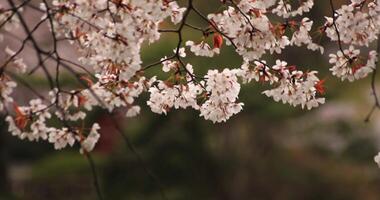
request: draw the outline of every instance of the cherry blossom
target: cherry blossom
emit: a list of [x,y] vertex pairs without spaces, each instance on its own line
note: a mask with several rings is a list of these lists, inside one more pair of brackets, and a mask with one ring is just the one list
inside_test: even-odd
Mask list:
[[[28,1],[18,4],[10,0],[8,7],[0,6],[0,41],[7,39],[9,33],[20,26],[28,33],[18,48],[8,47],[3,48],[6,55],[0,70],[0,111],[5,113],[9,132],[14,136],[31,141],[45,141],[52,144],[56,150],[78,145],[81,153],[86,154],[92,151],[101,137],[98,122],[88,122],[88,115],[96,108],[103,109],[110,113],[123,112],[125,117],[135,117],[142,112],[142,106],[137,103],[143,93],[150,95],[145,104],[153,113],[167,115],[174,109],[193,109],[199,112],[199,116],[214,123],[225,122],[233,116],[243,111],[244,99],[239,99],[240,89],[246,84],[258,85],[266,84],[267,88],[260,93],[276,101],[309,110],[325,103],[325,79],[318,78],[320,69],[326,66],[312,66],[306,69],[294,65],[290,65],[284,60],[279,60],[279,55],[290,47],[295,49],[305,48],[312,53],[322,54],[329,61],[331,74],[341,80],[353,81],[365,78],[372,73],[374,80],[379,53],[372,47],[380,33],[380,0],[352,0],[345,3],[330,0],[331,13],[321,19],[316,19],[307,14],[312,10],[317,1],[309,0],[292,1],[272,0],[222,0],[216,12],[202,13],[192,0],[188,0],[184,8],[178,1],[160,0],[54,0],[49,4],[43,1],[39,7],[32,7],[41,15],[40,22],[34,27],[27,27],[22,10],[28,7]],[[23,101],[14,98],[13,93],[24,83],[15,78],[30,69],[30,75],[36,70],[42,70],[50,86],[48,94],[37,94],[38,98],[27,99],[28,105],[21,105]],[[143,50],[161,39],[162,34],[171,34],[178,40],[170,54],[150,64],[145,62],[141,55]],[[223,55],[225,48],[233,49],[242,62],[229,68],[222,65],[200,70],[201,66],[193,66],[190,57],[202,56],[206,59],[215,59]],[[35,40],[33,33],[44,23],[48,25],[53,43],[52,49],[46,49]],[[30,42],[40,64],[36,68],[25,63],[21,53]],[[62,40],[73,46],[79,59],[64,58],[58,50]],[[62,86],[60,82],[63,67],[82,85],[80,87]],[[194,14],[203,22],[195,25],[189,19]],[[150,68],[159,67],[165,73],[151,74]],[[189,36],[184,32],[190,29],[199,33]],[[56,63],[55,67],[46,67],[47,61]],[[59,119],[59,125],[49,122]],[[379,162],[379,154],[374,161]],[[275,64],[270,66],[273,57]]]
[[333,74],[333,75],[338,77],[342,80],[346,79],[352,82],[352,81],[366,77],[370,73],[375,69],[375,64],[377,61],[377,51],[370,51],[368,56],[367,63],[363,64],[359,57],[360,53],[360,49],[356,49],[352,46],[350,46],[349,49],[345,49],[343,52],[339,51],[335,54],[330,54],[330,58],[329,62],[334,65],[330,70]]
[[0,79],[0,93],[1,91],[0,111],[3,111],[5,106],[8,104],[13,102],[13,98],[10,96],[15,88],[16,88],[17,84],[16,82],[12,81],[9,77],[5,76],[1,76]]
[[380,151],[374,158],[374,160],[380,168]]
[[312,0],[300,1],[299,0],[300,4],[298,8],[293,10],[291,5],[285,1],[281,1],[278,1],[277,7],[271,11],[279,16],[286,18],[292,17],[303,14],[309,12],[314,5],[314,1]]
[[94,149],[95,145],[98,141],[100,137],[100,133],[99,135],[98,131],[100,128],[99,124],[95,123],[94,123],[87,137],[82,141],[81,142],[81,153],[87,152],[91,152]]
[[196,44],[192,41],[187,41],[185,45],[190,47],[190,51],[194,53],[197,56],[201,56],[212,57],[216,54],[218,54],[220,53],[220,49],[218,48],[211,48],[208,44],[203,41],[202,41],[198,44]]
[[200,116],[202,116],[206,119],[210,120],[214,122],[220,122],[228,120],[232,115],[239,113],[242,109],[243,103],[238,103],[237,101],[241,86],[237,81],[237,76],[238,70],[231,70],[227,68],[222,71],[223,72],[218,72],[218,70],[209,70],[205,77],[207,80],[206,85],[206,89],[209,94],[208,99],[205,103],[203,103],[200,109],[201,112]]
[[[344,5],[339,9],[336,10],[336,16],[335,23],[332,17],[326,17],[327,21],[325,26],[327,27],[326,32],[327,35],[331,40],[336,41],[340,38],[341,42],[348,44],[364,46],[368,46],[370,42],[371,42],[378,38],[380,22],[379,20],[380,14],[379,2],[374,1],[367,4],[368,10],[366,11],[362,8],[361,3],[366,3],[363,1],[354,1],[348,5]],[[337,24],[336,25],[339,32],[339,38],[334,26],[333,23]]]

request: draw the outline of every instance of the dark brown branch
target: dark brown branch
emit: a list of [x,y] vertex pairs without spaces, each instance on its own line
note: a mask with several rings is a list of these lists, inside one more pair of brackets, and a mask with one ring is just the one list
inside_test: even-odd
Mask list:
[[337,35],[337,42],[340,50],[346,59],[350,61],[353,59],[351,58],[345,54],[343,49],[342,44],[340,33],[336,23],[336,20],[338,16],[337,17],[337,13],[334,7],[333,0],[329,0],[332,13],[333,23],[334,28]]
[[[20,13],[16,11],[16,13],[20,21],[20,23],[24,30],[27,36],[32,43],[36,53],[38,60],[39,65],[41,66],[49,83],[51,88],[53,89],[54,87],[54,85],[52,77],[49,72],[46,66],[43,61],[41,54],[45,52],[39,47],[39,46],[33,35],[33,34],[27,25],[27,24],[24,18]],[[8,0],[8,2],[15,11],[16,8],[16,7],[13,1],[14,0]]]
[[365,122],[369,122],[373,114],[376,109],[380,109],[380,103],[379,98],[377,92],[376,85],[376,81],[377,69],[380,62],[379,60],[380,50],[380,34],[379,37],[377,41],[377,47],[378,59],[376,63],[375,67],[372,73],[371,80],[371,91],[374,98],[374,103],[370,111],[367,115],[365,119]]
[[232,45],[236,50],[237,48],[237,47],[233,40],[234,39],[228,36],[220,30],[219,29],[218,27],[205,16],[197,9],[194,7],[192,7],[192,10],[205,21],[214,28],[216,32],[217,32],[229,40]]
[[93,178],[93,183],[96,190],[96,195],[97,193],[98,200],[103,200],[103,198],[100,185],[99,183],[98,176],[96,169],[95,162],[94,162],[92,157],[89,153],[85,153],[85,155],[90,165],[91,170]]
[[113,114],[110,114],[110,116],[117,131],[121,136],[124,140],[128,148],[136,157],[138,161],[143,168],[145,172],[154,183],[156,183],[160,192],[162,199],[167,200],[169,200],[168,199],[165,193],[163,184],[161,183],[159,179],[149,168],[145,161],[140,154],[136,149],[132,142],[130,140],[128,136],[124,133],[123,129],[118,122],[120,120],[116,118]]

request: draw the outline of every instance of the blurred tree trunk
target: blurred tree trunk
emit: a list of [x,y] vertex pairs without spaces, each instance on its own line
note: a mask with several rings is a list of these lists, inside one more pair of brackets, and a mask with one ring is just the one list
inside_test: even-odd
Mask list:
[[10,192],[10,188],[7,171],[6,160],[6,139],[5,132],[3,129],[3,127],[0,127],[0,197],[3,195],[8,195]]

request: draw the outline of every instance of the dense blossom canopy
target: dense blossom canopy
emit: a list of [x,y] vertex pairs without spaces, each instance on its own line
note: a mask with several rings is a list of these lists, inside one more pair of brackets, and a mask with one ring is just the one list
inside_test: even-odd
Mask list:
[[[377,40],[380,32],[380,0],[352,0],[343,5],[336,5],[330,0],[331,15],[325,17],[323,24],[316,24],[309,18],[304,15],[311,11],[315,2],[311,0],[292,1],[284,0],[220,0],[221,9],[214,13],[201,13],[193,4],[193,0],[189,0],[182,8],[177,1],[167,0],[55,0],[50,3],[43,0],[39,7],[30,7],[43,14],[40,22],[31,30],[25,23],[25,18],[22,14],[22,9],[28,6],[28,1],[19,5],[10,0],[0,10],[1,41],[8,36],[4,33],[21,26],[28,33],[20,49],[5,48],[7,58],[1,66],[0,89],[1,96],[0,110],[5,111],[10,132],[15,136],[32,141],[45,140],[53,144],[56,150],[79,143],[81,153],[91,152],[98,140],[100,127],[97,123],[83,125],[87,115],[94,107],[100,107],[112,112],[118,108],[124,109],[126,117],[134,117],[140,113],[140,106],[134,102],[144,92],[150,93],[147,103],[153,113],[166,115],[170,110],[191,108],[198,111],[200,116],[215,123],[225,121],[243,110],[245,104],[239,101],[240,85],[255,82],[267,83],[270,89],[261,92],[275,101],[308,109],[317,107],[325,102],[323,80],[319,79],[317,69],[312,68],[302,72],[298,67],[279,59],[274,63],[267,63],[262,57],[268,54],[280,54],[288,47],[305,48],[316,53],[325,54],[324,49],[312,36],[316,31],[321,37],[327,38],[340,49],[335,53],[326,56],[331,64],[330,69],[332,75],[342,80],[353,81],[364,78],[376,70],[378,51],[371,49],[370,44]],[[44,71],[51,88],[48,96],[30,100],[29,105],[21,105],[12,98],[12,93],[17,87],[17,81],[7,74],[24,73],[32,68],[24,64],[23,58],[19,55],[28,40],[32,41],[40,62],[38,67]],[[232,46],[243,61],[241,66],[222,66],[218,69],[209,69],[206,74],[196,74],[197,66],[185,62],[183,58],[193,56],[213,57],[222,53],[224,45]],[[172,54],[158,59],[156,63],[148,64],[142,62],[141,54],[142,44],[158,42],[162,34],[171,34],[178,37],[178,43]],[[49,25],[55,48],[51,51],[41,50],[32,34],[45,21]],[[59,67],[65,67],[82,82],[85,88],[67,90],[59,84]],[[77,50],[79,55],[78,64],[70,67],[74,62],[63,59],[57,50],[58,40],[68,40]],[[182,33],[185,26],[200,32],[204,35],[199,41],[187,40]],[[168,75],[166,79],[146,76],[144,72],[155,66],[160,67]],[[200,27],[188,23],[187,19],[191,11],[207,23],[208,27]],[[51,74],[44,63],[44,58],[55,60],[57,64],[56,75]],[[74,66],[88,69],[89,76],[80,76],[75,73]],[[161,23],[169,20],[175,29],[163,29]],[[59,127],[48,122],[53,118],[58,118],[62,123]]]

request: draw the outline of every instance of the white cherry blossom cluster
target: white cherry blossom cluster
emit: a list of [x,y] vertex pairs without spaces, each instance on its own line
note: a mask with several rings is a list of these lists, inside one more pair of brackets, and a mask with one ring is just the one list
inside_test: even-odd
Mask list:
[[[151,85],[145,77],[137,77],[130,81],[141,67],[140,48],[144,41],[154,42],[159,38],[158,25],[168,16],[175,24],[181,21],[184,8],[180,8],[176,2],[156,1],[115,1],[111,3],[101,0],[88,1],[78,0],[73,1],[57,0],[52,2],[54,7],[49,10],[54,16],[55,21],[51,27],[56,34],[69,38],[75,39],[79,44],[77,49],[85,55],[79,59],[83,64],[94,68],[98,81],[94,84],[88,78],[84,79],[89,83],[89,88],[83,90],[63,91],[56,89],[50,92],[50,105],[43,104],[41,99],[32,100],[29,106],[21,107],[15,106],[15,116],[10,115],[6,118],[9,124],[9,131],[22,139],[26,138],[31,141],[46,140],[54,145],[55,149],[62,149],[68,145],[73,146],[77,141],[81,146],[81,152],[87,152],[93,149],[100,136],[97,132],[100,128],[98,124],[93,124],[90,131],[85,131],[69,124],[79,121],[83,121],[86,117],[86,112],[90,111],[95,105],[105,108],[110,112],[119,107],[126,107],[126,117],[136,116],[140,111],[140,107],[133,104],[135,98]],[[10,95],[12,88],[16,86],[11,82],[4,82],[5,86],[2,88],[3,102],[12,102]],[[61,128],[47,126],[48,121],[52,116],[51,112],[64,123]],[[47,11],[46,4],[41,4],[41,9]],[[15,53],[7,48],[7,53],[11,56]],[[21,65],[23,60],[15,60],[15,64]],[[5,14],[0,17],[8,17]]]
[[[13,29],[17,28],[19,25],[19,20],[17,17],[17,15],[14,15],[12,11],[5,9],[1,4],[0,6],[0,23],[3,27],[1,28],[0,35],[0,41],[3,41],[4,38],[3,31],[10,31]],[[21,12],[22,12],[23,8],[19,8],[18,11]]]
[[279,70],[282,75],[281,79],[279,81],[279,86],[276,88],[262,92],[269,97],[271,97],[276,101],[280,101],[283,103],[287,103],[295,107],[299,105],[303,108],[305,107],[309,110],[320,105],[325,103],[325,98],[317,97],[318,92],[317,87],[320,82],[319,78],[316,75],[317,71],[312,71],[307,73],[303,73],[302,71],[295,70],[293,71],[285,68],[282,65],[278,66],[274,66],[272,69]]
[[294,106],[300,106],[303,108],[311,109],[325,103],[325,98],[320,97],[324,92],[323,80],[321,80],[316,76],[317,72],[316,71],[304,72],[297,70],[296,66],[290,66],[284,61],[277,60],[275,65],[271,67],[268,66],[265,61],[255,61],[252,67],[248,61],[243,64],[239,73],[243,80],[243,82],[249,82],[253,80],[263,82],[267,82],[271,85],[277,86],[273,89],[267,90],[262,93],[267,96],[273,98],[276,102],[280,101]]
[[152,1],[148,0],[113,1],[113,4],[103,0],[94,0],[90,1],[80,0],[71,1],[63,0],[56,0],[52,3],[57,7],[56,21],[57,20],[56,26],[62,33],[68,37],[75,37],[80,43],[80,49],[86,56],[79,58],[84,65],[94,66],[96,71],[101,74],[112,72],[116,72],[119,79],[127,81],[134,76],[137,71],[140,70],[142,61],[140,55],[141,46],[144,41],[154,42],[160,38],[160,34],[158,31],[159,25],[166,17],[171,17],[172,22],[176,24],[180,22],[185,8],[180,8],[175,1],[169,2],[161,0],[156,0]]
[[26,65],[24,62],[23,58],[19,58],[16,56],[16,52],[12,50],[8,47],[6,47],[5,50],[5,52],[8,56],[9,61],[13,63],[15,65],[12,67],[16,68],[19,73],[25,73],[26,71],[27,66]]
[[189,107],[200,111],[200,116],[202,116],[206,119],[214,122],[220,122],[228,120],[232,115],[236,114],[242,110],[243,103],[238,103],[237,101],[240,90],[240,85],[238,82],[239,69],[224,69],[221,73],[216,70],[209,70],[201,82],[194,82],[194,73],[192,65],[188,64],[185,67],[186,74],[182,77],[180,74],[180,64],[176,61],[165,61],[163,64],[163,71],[169,72],[171,68],[174,74],[173,78],[166,81],[158,81],[149,89],[150,97],[147,103],[153,112],[160,114],[165,114],[173,108],[178,109],[180,108],[185,109]]
[[[236,47],[236,51],[245,59],[250,60],[260,59],[265,53],[281,53],[284,48],[295,45],[296,46],[306,45],[308,49],[315,50],[320,50],[323,54],[323,48],[319,45],[313,42],[309,33],[312,28],[313,21],[307,18],[303,18],[301,21],[291,20],[287,21],[286,23],[273,21],[270,20],[271,16],[269,10],[275,1],[268,1],[259,0],[255,1],[240,1],[236,7],[230,6],[221,13],[209,14],[208,17],[217,27],[222,32],[232,41],[227,40],[227,44],[232,44]],[[313,1],[308,0],[307,2],[302,3],[302,6],[293,15],[301,14],[304,12],[309,12],[311,7],[313,6]],[[288,36],[285,33],[288,28],[293,34]],[[283,1],[279,1],[277,8],[281,7]],[[273,8],[272,12],[278,14],[280,13]]]
[[[71,126],[71,123],[77,124],[76,122],[85,120],[86,112],[91,111],[94,106],[103,107],[111,111],[117,107],[127,107],[126,116],[131,117],[137,115],[141,109],[138,105],[133,105],[134,99],[142,93],[144,89],[149,87],[150,82],[145,80],[145,77],[141,77],[138,81],[131,83],[121,81],[117,81],[115,77],[98,76],[100,80],[88,89],[67,92],[54,89],[50,94],[50,104],[44,104],[41,99],[35,99],[30,101],[30,106],[14,106],[15,116],[9,115],[6,119],[9,124],[9,130],[14,136],[31,141],[47,140],[49,142],[54,144],[55,149],[61,149],[67,146],[73,146],[77,141],[81,146],[81,152],[88,152],[92,150],[100,137],[98,131],[101,127],[96,123],[93,124],[91,129],[87,132],[83,127]],[[48,125],[48,120],[52,118],[52,114],[64,124],[61,128],[52,127]]]
[[149,88],[150,97],[147,103],[150,107],[153,112],[160,114],[166,114],[170,109],[174,107],[176,109],[181,108],[186,109],[184,108],[191,107],[196,110],[200,109],[197,103],[197,97],[201,91],[200,87],[196,85],[191,83],[184,85],[183,84],[175,85],[161,81],[158,81],[157,86]]
[[[330,17],[326,17],[326,35],[333,41],[338,41],[340,38],[340,41],[346,44],[356,45],[363,46],[369,46],[370,43],[377,39],[380,32],[380,1],[376,0],[352,0],[350,5],[344,5],[340,8],[336,10],[334,16]],[[339,33],[339,37],[337,32],[333,23],[335,23]]]
[[251,65],[249,61],[244,61],[238,74],[242,79],[243,83],[250,83],[253,79],[257,82],[268,82],[271,84],[278,81],[278,78],[274,75],[272,74],[271,69],[267,66],[266,61],[254,61],[254,67],[251,67]]
[[[263,55],[268,51],[280,53],[283,48],[289,44],[289,40],[285,37],[280,37],[278,40],[276,37],[270,30],[270,22],[267,16],[263,14],[258,15],[258,17],[251,17],[248,15],[245,16],[249,17],[249,22],[235,7],[229,7],[221,13],[215,14],[211,14],[207,17],[216,24],[218,28],[230,38],[232,38],[232,42],[236,45],[237,49],[236,50],[239,54],[246,58],[251,60],[260,58]],[[260,10],[257,12],[265,12]],[[228,41],[227,44],[231,44]]]
[[13,97],[12,99],[11,95],[16,87],[17,85],[17,83],[13,81],[12,80],[10,77],[4,75],[0,77],[0,90],[1,94],[0,99],[1,99],[0,104],[0,111],[4,111],[6,105],[12,103],[13,101]]
[[375,163],[377,164],[380,169],[380,151],[374,158]]
[[[253,82],[265,82],[272,88],[261,92],[276,101],[307,109],[311,109],[324,103],[324,80],[319,79],[313,69],[302,71],[284,61],[276,60],[275,66],[269,66],[262,56],[270,54],[279,54],[289,47],[305,47],[309,50],[324,53],[324,47],[315,42],[315,33],[332,41],[339,50],[336,54],[330,54],[331,73],[342,80],[352,81],[366,77],[376,68],[378,52],[373,50],[363,57],[360,53],[364,47],[369,47],[377,39],[380,32],[380,0],[352,0],[348,3],[332,8],[333,12],[319,28],[312,27],[318,22],[304,15],[313,8],[316,1],[310,0],[291,1],[287,0],[221,0],[221,9],[214,13],[201,14],[192,0],[188,0],[187,8],[183,7],[175,0],[54,0],[49,4],[41,3],[40,10],[43,14],[41,19],[47,21],[56,46],[58,39],[67,40],[77,49],[79,54],[78,65],[86,69],[89,76],[75,75],[85,88],[66,88],[59,85],[59,77],[55,77],[48,96],[44,98],[32,99],[27,106],[19,106],[12,94],[17,85],[15,80],[5,74],[10,70],[14,70],[16,75],[25,72],[27,67],[19,53],[23,50],[4,49],[6,56],[0,71],[0,111],[6,112],[10,131],[14,136],[32,141],[43,140],[53,144],[56,149],[62,149],[69,146],[79,145],[80,152],[85,154],[93,150],[100,137],[98,123],[84,123],[88,115],[95,107],[104,109],[111,113],[117,110],[122,110],[126,117],[134,117],[140,113],[141,107],[135,103],[144,91],[150,95],[146,103],[153,113],[166,115],[172,109],[193,109],[198,111],[200,116],[215,123],[224,122],[243,110],[244,103],[239,101],[241,85]],[[241,67],[207,69],[207,74],[195,74],[197,67],[187,62],[186,55],[202,56],[211,58],[223,53],[223,44],[233,47],[243,61]],[[165,57],[150,65],[143,63],[141,53],[143,44],[150,44],[159,40],[166,33],[177,35],[178,42],[173,55]],[[22,10],[22,6],[8,9],[0,7],[0,30],[10,31],[23,21],[18,12]],[[58,51],[44,51],[35,47],[36,52],[42,54],[41,58],[60,60],[57,67],[64,62],[58,55]],[[191,24],[188,19],[189,13],[197,15],[207,24],[204,28]],[[201,38],[186,38],[184,26],[203,33]],[[156,66],[162,67],[163,74],[147,76],[145,72]],[[29,34],[23,43],[33,39],[33,34]],[[212,37],[213,44],[208,43],[208,37]],[[59,125],[53,124],[59,120]]]
[[278,14],[277,15],[285,18],[294,17],[298,15],[301,15],[310,11],[314,5],[314,1],[312,0],[305,0],[299,1],[300,6],[296,9],[292,9],[292,7],[288,0],[280,0],[277,5],[272,11],[272,13]]
[[241,86],[238,82],[238,78],[237,76],[238,70],[232,70],[225,68],[221,73],[217,70],[209,70],[205,78],[207,79],[206,84],[207,84],[206,89],[209,94],[208,100],[203,103],[200,110],[201,112],[200,116],[202,116],[206,119],[214,122],[220,122],[228,120],[231,116],[240,112],[244,104],[237,101]]
[[203,41],[197,44],[192,41],[187,41],[185,45],[190,47],[190,51],[194,53],[194,55],[199,56],[212,57],[215,55],[220,53],[220,49],[218,48],[211,48],[210,45]]
[[306,45],[308,49],[315,51],[318,50],[323,54],[324,50],[325,49],[321,46],[317,44],[312,41],[312,38],[309,33],[312,29],[312,27],[313,21],[312,21],[308,18],[303,18],[300,24],[299,25],[299,29],[295,31],[291,38],[290,43],[292,45],[299,46]]
[[96,144],[99,137],[95,137],[94,135],[98,135],[97,131],[100,126],[96,123],[92,124],[92,128],[87,136],[85,135],[87,131],[83,130],[82,128],[70,126],[63,116],[70,116],[68,120],[74,120],[70,114],[63,114],[62,110],[56,111],[56,117],[61,118],[65,125],[60,128],[48,125],[48,120],[52,118],[51,112],[53,112],[52,106],[44,104],[41,99],[34,99],[30,101],[29,106],[20,106],[14,105],[15,114],[6,116],[6,120],[9,125],[8,129],[13,135],[18,137],[21,139],[26,139],[30,141],[37,141],[44,140],[54,144],[54,149],[61,149],[66,147],[67,145],[72,146],[77,142],[81,145],[81,148],[88,152],[92,150],[93,146]]
[[378,53],[375,51],[370,51],[365,64],[360,56],[360,50],[353,47],[355,46],[350,46],[349,49],[345,49],[343,52],[339,51],[335,54],[330,54],[330,58],[329,62],[334,65],[330,70],[334,76],[336,76],[342,80],[342,81],[347,79],[351,82],[365,77],[370,73],[376,68],[376,64],[378,60]]
[[140,77],[137,81],[132,82],[118,81],[116,76],[112,75],[105,76],[98,76],[99,81],[88,88],[80,92],[80,95],[82,95],[83,101],[83,107],[90,111],[93,107],[98,106],[102,107],[106,109],[110,112],[119,107],[123,107],[127,108],[126,116],[131,117],[136,116],[140,112],[140,107],[134,104],[135,99],[143,92],[147,90],[156,79],[155,77],[148,80],[144,77]]
[[[377,39],[380,32],[380,1],[376,0],[351,0],[351,3],[347,5],[342,5],[342,7],[334,11],[334,16],[330,17],[326,17],[325,30],[327,36],[333,41],[337,41],[340,46],[340,50],[335,54],[330,54],[330,63],[334,65],[329,69],[335,77],[336,76],[342,80],[346,80],[353,81],[359,79],[364,78],[375,69],[378,58],[378,52],[373,50],[369,52],[368,56],[364,56],[360,55],[359,47],[368,47],[371,43]],[[344,44],[350,45],[348,49],[343,49],[342,46]]]

